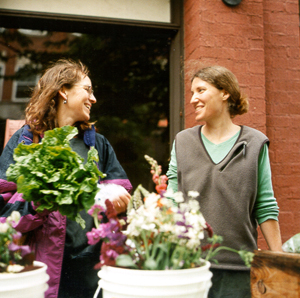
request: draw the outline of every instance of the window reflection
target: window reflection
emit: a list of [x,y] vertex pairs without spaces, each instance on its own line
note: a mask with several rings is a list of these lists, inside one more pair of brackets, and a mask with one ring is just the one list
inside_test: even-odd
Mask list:
[[169,41],[165,36],[147,37],[147,35],[134,35],[129,33],[109,32],[100,35],[71,32],[56,32],[22,29],[11,29],[7,28],[0,30],[0,53],[5,52],[0,58],[3,82],[0,91],[2,95],[0,119],[1,124],[6,118],[17,119],[22,119],[25,106],[24,102],[27,98],[42,72],[49,62],[62,58],[71,58],[75,60],[80,60],[90,68],[94,91],[97,102],[91,112],[91,120],[96,122],[97,129],[111,142],[122,165],[126,171],[135,188],[140,182],[146,187],[152,187],[148,164],[144,159],[144,153],[154,157],[163,167],[166,172],[169,154]]

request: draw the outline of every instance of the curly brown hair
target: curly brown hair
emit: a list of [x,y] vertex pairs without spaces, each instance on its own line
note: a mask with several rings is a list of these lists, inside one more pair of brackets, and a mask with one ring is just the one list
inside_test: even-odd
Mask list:
[[[86,66],[79,61],[77,62],[68,59],[61,59],[53,63],[47,68],[35,87],[30,100],[25,110],[25,115],[26,123],[29,125],[32,132],[38,135],[42,134],[46,131],[58,127],[57,115],[58,97],[58,91],[64,86],[69,89],[77,83],[84,77],[89,75],[89,71]],[[91,128],[92,123],[86,121],[84,122],[79,122],[74,124],[79,130],[81,132],[88,128]]]
[[196,77],[212,85],[216,88],[220,90],[224,90],[228,92],[230,96],[227,101],[228,101],[228,108],[231,118],[235,117],[237,115],[241,115],[247,112],[249,107],[249,103],[246,95],[244,95],[241,93],[238,81],[234,74],[226,68],[221,66],[208,66],[197,70],[193,75],[191,81]]

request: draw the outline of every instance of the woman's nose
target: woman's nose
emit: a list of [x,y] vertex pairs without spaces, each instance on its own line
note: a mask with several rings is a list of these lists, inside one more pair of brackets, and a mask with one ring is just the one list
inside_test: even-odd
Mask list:
[[94,103],[93,104],[97,102],[96,97],[95,99],[94,93],[90,93],[92,94],[90,95],[89,100],[92,102],[90,103]]
[[193,94],[190,101],[191,104],[196,103],[199,101],[196,95],[197,94]]

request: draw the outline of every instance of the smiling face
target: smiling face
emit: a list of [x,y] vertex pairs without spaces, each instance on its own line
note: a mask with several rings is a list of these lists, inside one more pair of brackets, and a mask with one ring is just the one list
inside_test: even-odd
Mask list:
[[[58,109],[59,115],[59,126],[69,125],[73,125],[77,122],[89,121],[90,117],[90,112],[92,104],[96,103],[96,99],[92,92],[92,86],[90,78],[86,76],[79,81],[69,89],[64,87],[58,92],[62,98]],[[64,100],[67,103],[63,103]]]
[[197,77],[195,77],[192,82],[191,91],[192,93],[192,97],[190,102],[193,106],[195,110],[195,117],[196,121],[203,121],[208,122],[215,121],[224,116],[224,115],[229,116],[227,98],[228,100],[229,95],[226,91],[218,89],[212,85],[202,80]]

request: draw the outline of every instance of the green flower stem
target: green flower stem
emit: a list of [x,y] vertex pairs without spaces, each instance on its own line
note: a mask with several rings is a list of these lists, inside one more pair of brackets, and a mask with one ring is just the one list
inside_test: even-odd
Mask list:
[[149,253],[148,239],[147,238],[145,234],[144,229],[141,234],[142,239],[144,243],[145,251],[146,255],[146,259],[148,259],[150,254]]
[[209,252],[206,257],[206,260],[208,260],[212,258],[216,255],[217,255],[219,251],[224,250],[230,251],[236,253],[240,252],[239,251],[228,247],[222,246],[217,247],[214,251],[213,248],[213,244],[211,248],[210,248]]
[[159,233],[155,238],[155,240],[153,244],[153,248],[151,252],[151,258],[154,258],[159,247],[158,245],[160,242],[162,237],[162,233]]
[[92,217],[94,218],[94,223],[97,230],[99,227],[98,214],[96,214]]

